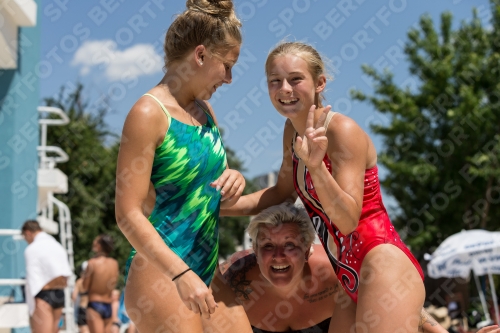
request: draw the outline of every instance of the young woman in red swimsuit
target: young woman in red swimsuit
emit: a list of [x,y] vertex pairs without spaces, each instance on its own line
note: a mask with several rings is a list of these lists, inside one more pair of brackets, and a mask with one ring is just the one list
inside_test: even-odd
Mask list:
[[270,206],[278,204],[288,199],[294,200],[299,196],[305,206],[339,280],[347,294],[356,302],[356,306],[351,308],[335,307],[329,332],[351,332],[354,326],[358,332],[401,332],[416,333],[425,296],[422,271],[417,261],[402,241],[390,221],[382,201],[378,176],[376,150],[369,136],[349,117],[330,111],[330,106],[322,106],[322,93],[326,87],[327,76],[324,63],[316,50],[309,45],[297,42],[287,42],[279,45],[270,53],[266,62],[266,72],[270,99],[279,113],[287,118],[283,141],[284,151],[282,164],[276,185],[241,198],[235,206],[221,211],[225,215],[253,215]]

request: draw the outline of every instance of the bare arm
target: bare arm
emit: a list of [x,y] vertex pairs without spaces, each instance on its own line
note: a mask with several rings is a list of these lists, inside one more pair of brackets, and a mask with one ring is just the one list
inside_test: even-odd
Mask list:
[[[225,333],[231,333],[235,332],[242,333],[252,333],[252,329],[244,307],[238,299],[226,280],[222,276],[218,270],[211,285],[218,307],[216,312],[211,316],[210,320],[204,322],[204,330]],[[228,318],[231,325],[222,325],[219,323],[228,323]]]
[[91,258],[88,262],[87,268],[85,270],[82,274],[81,283],[83,289],[87,291],[90,289],[91,281],[92,280],[93,268],[94,263],[92,259]]
[[492,326],[488,326],[484,327],[475,333],[499,333],[500,331],[500,329],[498,325],[490,325]]
[[78,296],[81,283],[81,278],[75,282],[75,284],[74,289],[73,289],[71,297],[73,302],[76,302],[76,300]]
[[276,185],[269,187],[248,195],[241,197],[236,204],[227,208],[221,208],[221,216],[230,216],[255,215],[264,209],[281,203],[287,200],[294,202],[297,197],[293,183],[293,166],[291,152],[291,142],[295,132],[290,121],[286,121],[283,137],[283,158]]
[[[314,112],[312,107],[308,117],[308,122],[306,132],[303,138],[297,139],[296,148],[297,152],[308,168],[314,184],[316,192],[327,215],[343,234],[349,234],[357,227],[361,213],[364,187],[364,176],[368,161],[368,153],[371,146],[371,141],[361,128],[350,118],[337,114],[330,123],[326,132],[324,127],[313,126]],[[332,173],[330,173],[322,160],[326,152],[332,163]],[[373,149],[374,161],[376,157]],[[329,110],[328,106],[325,111]]]
[[419,322],[418,329],[419,332],[428,333],[447,333],[448,331],[437,322],[429,313],[424,310],[426,309],[422,309]]

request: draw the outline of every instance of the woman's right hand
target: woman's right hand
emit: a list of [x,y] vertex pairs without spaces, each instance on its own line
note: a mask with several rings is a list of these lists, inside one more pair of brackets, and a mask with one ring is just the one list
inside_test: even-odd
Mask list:
[[316,106],[312,105],[309,111],[306,122],[306,129],[304,134],[302,137],[298,136],[295,142],[295,152],[300,159],[302,160],[309,170],[320,167],[323,163],[323,160],[327,151],[328,145],[328,140],[326,134],[326,129],[324,125],[325,120],[328,113],[331,109],[330,105],[326,106],[316,125],[314,125],[314,119]]
[[214,313],[217,306],[211,291],[199,277],[197,274],[192,271],[187,272],[173,281],[176,285],[179,296],[188,309],[189,309],[195,313],[200,313],[204,318],[209,319],[210,315]]

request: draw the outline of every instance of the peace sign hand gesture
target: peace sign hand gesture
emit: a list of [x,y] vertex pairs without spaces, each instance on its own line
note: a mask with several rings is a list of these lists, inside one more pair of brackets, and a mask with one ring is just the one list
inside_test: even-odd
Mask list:
[[324,123],[328,114],[331,109],[329,105],[325,107],[315,126],[314,125],[314,118],[316,106],[312,105],[307,116],[306,129],[303,137],[297,137],[295,143],[295,152],[302,161],[304,162],[308,169],[313,169],[321,166],[328,147],[328,140],[326,136],[326,128],[324,127]]

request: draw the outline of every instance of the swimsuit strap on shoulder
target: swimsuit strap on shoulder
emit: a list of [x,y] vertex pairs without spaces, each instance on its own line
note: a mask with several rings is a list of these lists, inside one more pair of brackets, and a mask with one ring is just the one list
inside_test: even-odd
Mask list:
[[327,116],[325,120],[324,125],[325,129],[328,128],[329,123],[335,114],[337,114],[337,112],[330,111]]
[[168,111],[163,104],[163,103],[160,102],[158,98],[157,99],[154,95],[147,93],[142,96],[148,96],[154,99],[158,104],[164,112],[166,115],[168,119],[169,123],[171,123],[171,116]]
[[[324,126],[326,130],[328,127],[329,123],[335,114],[339,113],[338,112],[330,111],[327,116],[324,123],[323,128]],[[298,134],[295,130],[294,138],[293,136],[292,143],[293,148],[295,144],[295,140]]]

